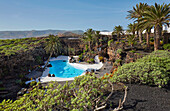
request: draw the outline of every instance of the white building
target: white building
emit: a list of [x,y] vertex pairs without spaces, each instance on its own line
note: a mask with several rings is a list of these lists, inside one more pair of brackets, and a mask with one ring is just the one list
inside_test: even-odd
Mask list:
[[100,32],[101,35],[112,35],[112,32]]

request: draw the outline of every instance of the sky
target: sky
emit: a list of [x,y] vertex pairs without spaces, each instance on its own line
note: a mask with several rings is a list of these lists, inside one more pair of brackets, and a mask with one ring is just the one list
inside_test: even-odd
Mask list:
[[115,26],[119,25],[123,26],[124,29],[126,29],[128,24],[134,22],[131,20],[125,19],[128,14],[128,12],[126,11],[133,9],[131,8],[140,2],[147,3],[150,5],[152,5],[156,2],[160,4],[165,3],[170,3],[170,0],[0,0],[0,31],[12,31],[35,30],[45,30],[49,29],[58,30],[81,30],[85,31],[89,28],[91,28],[95,30],[107,30],[112,31]]

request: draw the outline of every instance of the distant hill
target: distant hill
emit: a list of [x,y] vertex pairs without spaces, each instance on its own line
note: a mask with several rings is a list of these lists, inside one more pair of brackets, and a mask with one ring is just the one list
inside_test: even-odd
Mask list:
[[49,34],[58,35],[56,34],[61,34],[69,32],[80,35],[84,33],[82,30],[73,30],[69,31],[65,30],[33,30],[31,31],[0,31],[0,39],[10,39],[19,38],[34,37],[39,37],[48,36]]

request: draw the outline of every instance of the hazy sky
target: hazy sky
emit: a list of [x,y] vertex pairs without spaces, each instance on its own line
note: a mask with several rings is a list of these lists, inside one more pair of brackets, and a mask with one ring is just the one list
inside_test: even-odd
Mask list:
[[161,3],[170,3],[170,0],[0,0],[0,31],[13,30],[40,30],[53,29],[58,30],[56,29],[71,30],[84,30],[84,31],[89,28],[92,28],[96,30],[108,30],[112,31],[114,27],[114,26],[119,25],[123,26],[126,30],[127,24],[133,22],[130,20],[126,19],[127,13],[128,15],[127,11],[133,9],[131,8],[137,4],[137,3],[142,2],[148,3],[150,5],[156,3],[154,2]]

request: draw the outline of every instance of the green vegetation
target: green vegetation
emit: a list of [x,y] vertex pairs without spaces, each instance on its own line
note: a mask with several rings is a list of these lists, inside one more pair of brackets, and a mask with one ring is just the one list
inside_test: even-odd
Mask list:
[[117,52],[119,54],[123,53],[122,52],[122,49],[118,49]]
[[170,67],[170,52],[166,51],[156,51],[147,56],[140,59],[133,63],[125,64],[123,66],[119,67],[117,71],[113,76],[112,80],[115,82],[122,82],[139,83],[152,85],[156,85],[160,87],[161,87],[166,85],[170,79],[170,75],[169,77],[170,71],[169,73]]
[[44,67],[44,70],[48,64],[49,61],[52,56],[53,53],[57,53],[60,52],[61,44],[58,37],[53,35],[49,35],[49,39],[46,40],[46,45],[45,49],[47,53],[50,53],[50,55]]
[[36,85],[38,83],[36,81],[32,81],[30,84],[31,87]]
[[[169,27],[170,11],[169,13],[170,7],[170,3],[168,4],[159,4],[155,3],[155,5],[151,5],[150,7],[147,3],[140,3],[135,5],[137,6],[132,8],[134,9],[128,11],[129,13],[127,17],[127,18],[132,19],[137,19],[133,22],[137,22],[137,27],[136,29],[131,26],[130,30],[131,29],[135,29],[137,31],[138,31],[139,42],[142,43],[142,31],[146,29],[146,33],[147,35],[146,39],[147,43],[147,48],[150,48],[150,46],[149,42],[151,30],[154,26],[155,34],[154,49],[155,51],[159,49],[160,45],[160,39],[162,35],[162,26],[164,25],[168,25]],[[134,34],[134,31],[130,31],[133,32]],[[131,25],[127,26],[130,27],[130,26]]]
[[170,51],[170,44],[164,44],[163,47],[165,50],[169,49]]
[[136,51],[135,50],[131,50],[130,52],[135,53]]
[[131,47],[135,44],[136,44],[135,39],[135,35],[128,35],[126,38],[128,42]]
[[[46,110],[50,111],[55,110],[69,110],[76,111],[81,110],[79,111],[88,110],[94,110],[100,108],[102,109],[102,105],[104,109],[108,103],[112,107],[111,103],[108,101],[111,96],[112,95],[114,90],[113,86],[113,82],[112,84],[109,79],[106,79],[98,78],[93,74],[89,74],[82,76],[76,77],[74,81],[70,84],[68,84],[68,82],[62,86],[56,82],[51,83],[50,85],[45,88],[47,90],[41,89],[39,88],[40,84],[40,83],[33,87],[33,90],[19,99],[13,102],[12,100],[3,100],[3,101],[0,105],[0,111],[19,110],[26,110],[41,111]],[[123,84],[122,88],[124,89],[126,88]]]
[[38,38],[26,38],[22,39],[18,39],[4,40],[0,40],[0,56],[4,55],[7,56],[14,55],[18,53],[27,51],[31,49],[34,49],[35,46],[39,46],[39,45],[43,44],[46,38],[40,38],[42,39]]
[[93,58],[91,58],[90,61],[92,63],[94,63],[95,62]]
[[132,33],[134,36],[135,34],[136,29],[137,31],[137,24],[136,23],[130,24],[132,23],[128,24],[128,27],[127,32]]
[[97,46],[98,47],[100,41],[99,40],[100,36],[101,38],[100,31],[95,31],[92,29],[88,29],[84,34],[83,38],[82,39],[86,45],[85,44],[86,50],[87,52],[87,50],[92,51],[92,47]]
[[115,26],[114,29],[113,34],[117,34],[118,41],[120,38],[120,36],[123,32],[123,27],[119,25],[120,26]]
[[114,41],[113,39],[108,41],[108,45],[110,48],[111,43],[115,42]]

